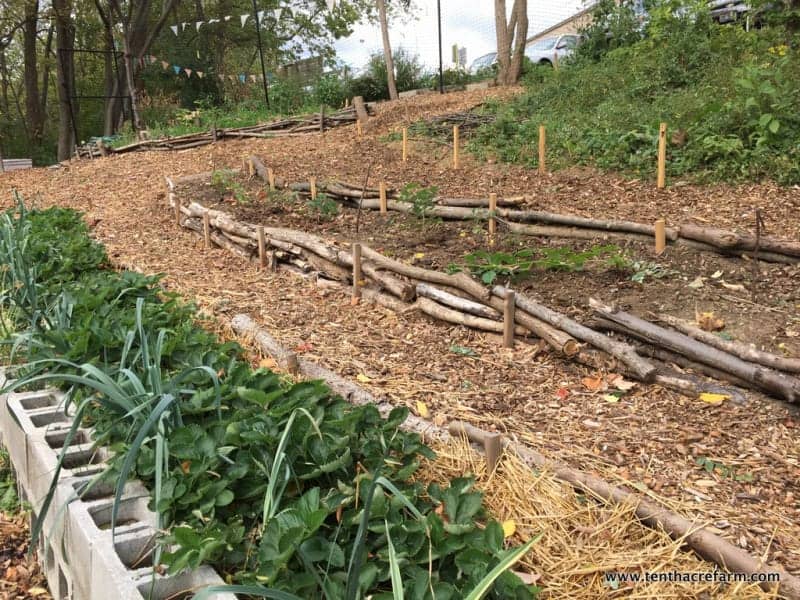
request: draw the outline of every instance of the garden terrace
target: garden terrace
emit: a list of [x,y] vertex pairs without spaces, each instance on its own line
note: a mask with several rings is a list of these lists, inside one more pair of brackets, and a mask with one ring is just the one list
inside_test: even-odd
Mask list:
[[[264,272],[221,249],[206,249],[194,234],[176,227],[173,213],[167,209],[163,178],[234,167],[251,154],[261,155],[282,179],[295,182],[328,177],[360,186],[371,162],[370,188],[384,179],[391,190],[415,181],[448,197],[529,196],[531,208],[590,217],[625,219],[649,224],[665,216],[669,225],[691,221],[751,233],[755,207],[763,210],[769,236],[797,239],[797,192],[775,186],[680,186],[657,192],[651,184],[584,170],[541,176],[521,168],[478,163],[465,156],[460,171],[451,171],[448,151],[412,142],[410,161],[401,162],[398,143],[385,141],[395,128],[432,114],[465,110],[482,100],[476,93],[379,106],[360,141],[349,127],[287,142],[279,140],[235,141],[178,154],[142,154],[77,163],[55,172],[10,173],[0,179],[3,187],[17,187],[38,201],[85,209],[94,236],[106,243],[113,263],[147,272],[165,272],[165,286],[196,298],[205,313],[222,321],[242,311],[273,332],[283,345],[396,403],[416,409],[417,400],[424,401],[434,419],[463,419],[505,433],[549,456],[601,475],[609,481],[638,488],[684,515],[711,524],[719,534],[758,556],[762,554],[796,572],[798,568],[797,460],[796,421],[786,407],[753,393],[743,406],[729,401],[714,406],[653,385],[639,385],[614,402],[587,387],[582,380],[599,374],[529,345],[506,352],[495,337],[362,303],[351,307],[348,295],[317,287],[293,274]],[[660,312],[669,292],[682,301],[678,316],[692,320],[696,308],[722,318],[735,339],[750,339],[750,332],[773,332],[762,339],[766,350],[796,349],[795,297],[786,279],[798,276],[796,265],[760,265],[766,284],[751,295],[755,272],[749,262],[672,247],[658,262],[694,265],[679,287],[678,278],[651,280],[642,287],[621,276],[597,293],[602,300],[614,300],[610,287],[618,287],[617,301],[634,307],[633,313]],[[553,276],[552,292],[537,299],[578,319],[586,315],[586,286],[596,290],[596,273],[570,275],[536,274],[543,280]],[[407,248],[404,257],[441,252],[433,245]],[[556,281],[583,279],[581,285],[570,283],[561,304]],[[463,223],[436,224],[459,238]],[[470,349],[476,356],[461,355],[450,348]],[[703,287],[686,286],[697,279],[704,276]],[[497,244],[508,243],[501,226]],[[454,257],[472,248],[455,246]],[[365,224],[379,215],[364,212]],[[452,258],[442,253],[438,267]],[[303,229],[318,225],[307,218]],[[725,288],[722,281],[746,290]]]

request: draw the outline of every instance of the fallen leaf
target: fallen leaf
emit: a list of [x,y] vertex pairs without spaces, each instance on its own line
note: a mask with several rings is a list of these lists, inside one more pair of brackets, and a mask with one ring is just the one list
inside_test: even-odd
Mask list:
[[276,361],[272,357],[268,357],[263,359],[259,362],[259,367],[265,369],[271,370],[277,367]]
[[602,377],[584,377],[581,381],[586,388],[592,392],[604,391],[608,388]]
[[562,387],[556,391],[556,395],[559,399],[564,400],[569,397],[570,393],[569,389]]
[[601,428],[602,424],[596,421],[589,419],[585,419],[587,420],[582,421],[583,425],[588,428],[597,429]]
[[610,403],[618,403],[620,398],[617,396],[613,394],[607,394],[603,396],[603,400]]
[[363,374],[359,373],[356,377],[357,380],[361,383],[369,383],[373,380],[367,376]]
[[730,399],[730,395],[711,393],[706,392],[699,395],[699,399],[709,404],[714,405],[720,405],[726,400]]
[[713,312],[705,312],[696,314],[696,321],[700,328],[705,331],[712,332],[721,330],[724,328],[725,324],[724,320],[717,318]]
[[711,277],[713,279],[718,279],[722,277],[724,273],[720,270],[718,270],[712,274]]
[[729,290],[736,291],[746,291],[746,289],[744,285],[738,284],[730,284],[723,281],[722,280],[721,285],[724,287]]
[[608,378],[610,384],[614,386],[617,390],[625,392],[629,391],[635,387],[636,383],[631,381],[625,380],[621,375],[611,374]]
[[520,578],[525,585],[533,585],[541,579],[541,574],[536,574],[518,571],[512,571],[516,576]]
[[424,419],[428,419],[430,414],[427,405],[421,401],[417,401],[416,404],[417,415]]
[[30,588],[28,588],[27,593],[32,596],[37,596],[44,595],[48,594],[48,591],[44,588],[36,586]]
[[513,518],[502,522],[502,527],[505,539],[513,536],[516,531],[516,524]]
[[303,342],[296,347],[295,350],[299,352],[308,352],[312,350],[313,348],[312,344],[311,344],[307,342]]
[[425,257],[425,254],[420,252],[419,253],[415,253],[414,256],[415,259],[421,259]]
[[688,284],[688,288],[689,287],[693,289],[698,289],[704,287],[704,278],[700,276]]

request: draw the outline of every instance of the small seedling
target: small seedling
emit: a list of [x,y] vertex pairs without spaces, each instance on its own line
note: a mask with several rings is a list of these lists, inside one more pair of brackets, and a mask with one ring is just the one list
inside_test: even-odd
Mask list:
[[241,204],[249,201],[247,194],[244,188],[239,182],[234,179],[235,175],[234,172],[228,169],[216,170],[212,173],[211,180],[211,185],[220,193],[224,195],[229,195],[236,200],[236,202]]
[[752,482],[754,478],[752,473],[738,473],[736,467],[717,462],[707,457],[697,457],[695,460],[696,464],[704,469],[707,473],[716,473],[724,479],[729,479],[740,482]]
[[339,206],[337,202],[325,194],[320,193],[313,199],[308,201],[307,206],[311,212],[315,214],[318,221],[329,221],[335,218],[339,213]]
[[424,187],[417,183],[409,183],[401,189],[398,199],[402,202],[412,203],[412,211],[414,215],[422,220],[424,225],[425,220],[430,218],[430,212],[435,206],[434,200],[438,192],[437,186],[428,187]]
[[465,356],[474,357],[479,356],[473,349],[454,344],[450,346],[450,352],[458,355]]

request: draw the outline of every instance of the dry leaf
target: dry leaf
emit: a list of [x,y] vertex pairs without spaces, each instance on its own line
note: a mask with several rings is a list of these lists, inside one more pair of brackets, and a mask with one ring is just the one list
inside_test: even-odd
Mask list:
[[585,419],[587,420],[582,421],[583,425],[587,427],[587,428],[598,429],[602,427],[602,424],[596,421],[589,419]]
[[517,571],[513,571],[514,574],[522,580],[525,585],[533,585],[541,579],[541,575],[525,572]]
[[421,418],[425,419],[429,418],[429,411],[427,405],[421,401],[416,401],[416,407],[417,413]]
[[725,324],[724,320],[716,317],[713,312],[705,312],[696,314],[696,320],[699,327],[705,331],[712,332],[721,330],[724,328]]
[[607,385],[602,377],[584,377],[581,381],[586,388],[592,392],[604,391],[607,389]]
[[370,383],[372,380],[367,376],[363,374],[359,373],[356,377],[357,380],[361,383]]
[[608,378],[609,383],[614,386],[617,390],[625,392],[629,391],[635,387],[637,383],[630,381],[626,380],[620,375],[614,374],[610,374]]
[[565,400],[568,396],[569,398],[570,393],[569,389],[562,387],[557,390],[556,395],[560,400]]
[[740,284],[731,284],[727,283],[724,281],[722,281],[721,284],[723,287],[729,290],[736,291],[746,291],[746,289],[744,285]]
[[259,362],[259,368],[271,370],[276,369],[277,365],[276,361],[270,357],[266,357]]
[[711,393],[700,393],[699,399],[709,404],[714,405],[720,405],[726,400],[730,399],[730,395]]
[[717,482],[711,479],[701,479],[694,482],[695,486],[703,488],[709,488],[717,486]]
[[607,394],[603,396],[603,400],[604,400],[609,403],[615,403],[619,402],[619,397],[613,394]]
[[505,539],[513,536],[516,531],[516,524],[513,519],[509,519],[502,522],[502,527]]

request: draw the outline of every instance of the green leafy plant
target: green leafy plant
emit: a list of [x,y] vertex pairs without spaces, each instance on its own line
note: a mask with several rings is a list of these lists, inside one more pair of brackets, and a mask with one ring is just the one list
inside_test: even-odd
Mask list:
[[307,202],[307,206],[310,211],[315,214],[318,221],[329,221],[335,218],[340,212],[339,204],[329,196],[323,193],[318,193],[316,198],[312,199]]
[[5,449],[0,446],[0,513],[11,513],[15,512],[19,509],[20,505],[19,499],[16,492],[16,483],[9,457]]
[[236,181],[234,172],[230,169],[214,170],[211,176],[211,184],[220,194],[229,195],[237,202],[241,204],[249,202],[247,193],[241,183]]
[[400,190],[398,198],[401,202],[406,202],[411,204],[413,214],[425,223],[426,219],[430,219],[430,212],[436,205],[434,201],[438,193],[437,186],[425,187],[418,183],[413,182],[407,184]]
[[728,466],[723,463],[718,462],[706,457],[696,457],[695,463],[709,473],[716,473],[723,478],[741,482],[752,482],[754,478],[752,473],[740,473],[736,466]]

